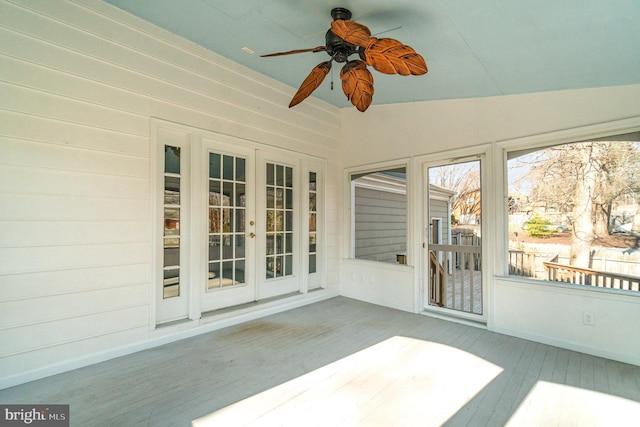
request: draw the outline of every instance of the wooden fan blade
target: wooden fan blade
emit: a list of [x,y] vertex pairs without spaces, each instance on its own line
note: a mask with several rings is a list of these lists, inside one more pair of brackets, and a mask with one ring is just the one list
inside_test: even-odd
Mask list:
[[357,60],[355,61],[349,61],[342,69],[340,75],[342,82],[343,91],[352,104],[360,111],[363,112],[370,106],[374,92],[373,81],[373,76],[366,67],[365,61]]
[[326,51],[326,46],[318,46],[318,47],[306,49],[301,49],[284,52],[281,52],[261,55],[261,57],[270,57],[287,55],[294,54],[309,52],[314,52]]
[[370,30],[366,26],[350,20],[335,20],[331,22],[331,30],[333,33],[347,42],[357,46],[365,47],[368,45],[371,34]]
[[422,75],[427,73],[428,69],[425,61],[423,57],[415,52],[415,50],[409,46],[403,44],[398,40],[387,38],[371,38],[364,52],[366,63],[381,73],[389,74],[412,75]]
[[327,61],[319,64],[314,68],[303,82],[290,103],[288,108],[290,108],[298,104],[308,97],[322,82],[331,69],[331,61]]

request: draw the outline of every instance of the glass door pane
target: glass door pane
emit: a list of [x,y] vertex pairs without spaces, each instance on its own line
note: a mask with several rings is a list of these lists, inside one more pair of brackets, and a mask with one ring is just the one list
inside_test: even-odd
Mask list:
[[299,159],[282,153],[259,151],[257,157],[258,163],[255,188],[259,188],[256,206],[258,220],[256,225],[257,273],[257,289],[258,299],[269,298],[302,290],[302,283],[299,265],[301,259],[300,248],[301,232],[300,219],[300,190]]
[[256,300],[255,258],[255,150],[235,143],[203,138],[205,174],[202,182],[205,188],[205,197],[200,200],[205,204],[206,222],[201,233],[201,243],[205,256],[206,264],[202,266],[201,274],[198,280],[201,285],[200,303],[201,311],[205,312],[250,302]]
[[266,227],[266,268],[265,279],[270,279],[289,276],[293,276],[293,235],[294,231],[293,222],[293,167],[271,163],[266,163],[265,189],[266,205],[265,219]]
[[208,197],[208,257],[206,291],[210,291],[222,288],[245,285],[245,278],[246,254],[245,249],[246,215],[246,159],[238,156],[209,152]]

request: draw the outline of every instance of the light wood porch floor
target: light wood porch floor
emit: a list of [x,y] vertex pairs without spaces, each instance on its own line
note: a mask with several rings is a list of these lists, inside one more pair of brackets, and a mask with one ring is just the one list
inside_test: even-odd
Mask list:
[[[635,425],[640,417],[640,367],[523,340],[452,322],[398,311],[340,297],[159,347],[12,388],[0,390],[0,403],[24,403],[70,404],[71,426],[120,426],[188,426],[191,422],[242,400],[240,404],[213,415],[212,423],[202,425],[234,425],[216,423],[216,417],[228,414],[256,414],[256,404],[271,418],[253,419],[253,425],[296,425],[369,426],[400,425],[496,426],[507,425]],[[291,419],[289,411],[297,411]]]
[[476,314],[480,315],[483,314],[482,279],[482,272],[473,270],[465,270],[454,275],[450,274],[446,275],[445,295],[444,304],[445,307],[453,310]]

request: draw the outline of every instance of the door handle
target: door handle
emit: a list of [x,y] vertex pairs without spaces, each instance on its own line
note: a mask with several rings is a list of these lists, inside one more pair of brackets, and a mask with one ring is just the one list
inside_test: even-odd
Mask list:
[[255,233],[251,232],[247,235],[251,238],[255,238],[256,234],[255,236]]

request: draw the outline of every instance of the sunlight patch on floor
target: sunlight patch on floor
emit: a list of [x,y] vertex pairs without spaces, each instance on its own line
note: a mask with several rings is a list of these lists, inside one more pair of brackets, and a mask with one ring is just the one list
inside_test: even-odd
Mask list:
[[213,426],[265,426],[282,425],[289,426],[330,425],[351,426],[364,425],[389,426],[442,425],[498,375],[502,372],[501,368],[474,355],[449,346],[400,336],[396,336],[283,384],[193,421],[192,425],[196,427]]
[[637,426],[640,419],[640,403],[612,395],[566,385],[542,381],[538,381],[521,404],[509,421],[507,426],[578,426],[582,427],[599,426]]

